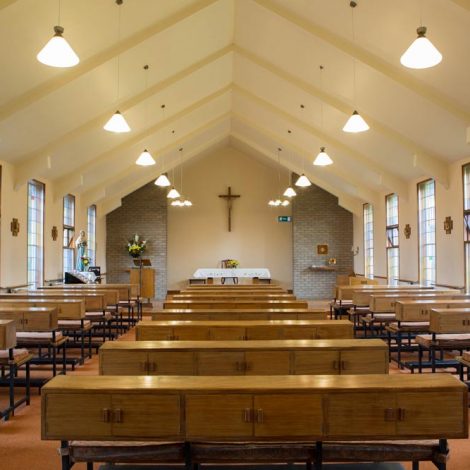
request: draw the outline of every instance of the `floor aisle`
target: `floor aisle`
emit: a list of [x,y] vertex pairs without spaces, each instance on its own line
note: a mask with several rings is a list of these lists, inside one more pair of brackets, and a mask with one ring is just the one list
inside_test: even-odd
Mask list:
[[[31,406],[20,408],[14,418],[7,422],[0,422],[0,468],[8,470],[60,470],[60,460],[57,450],[59,443],[55,441],[40,441],[40,397],[34,389],[32,396]],[[470,440],[456,440],[450,441],[451,455],[447,470],[470,470]],[[84,375],[98,375],[98,358],[96,354],[92,360],[87,361],[85,365],[80,367],[74,372],[69,374]],[[422,463],[419,467],[423,470],[436,469],[431,463]],[[134,340],[134,332],[130,331],[119,340]],[[73,468],[79,470],[85,470],[85,464],[77,464]],[[390,373],[400,373],[392,364]],[[3,400],[6,391],[2,389],[0,393]],[[411,469],[411,464],[403,464],[406,469]]]

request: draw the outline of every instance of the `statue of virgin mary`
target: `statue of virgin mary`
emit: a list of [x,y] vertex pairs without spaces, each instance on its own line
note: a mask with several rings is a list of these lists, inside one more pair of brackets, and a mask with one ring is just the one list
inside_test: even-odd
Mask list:
[[76,270],[81,272],[86,271],[84,261],[84,259],[87,255],[86,251],[87,247],[87,241],[86,232],[83,230],[81,230],[75,242],[77,253]]

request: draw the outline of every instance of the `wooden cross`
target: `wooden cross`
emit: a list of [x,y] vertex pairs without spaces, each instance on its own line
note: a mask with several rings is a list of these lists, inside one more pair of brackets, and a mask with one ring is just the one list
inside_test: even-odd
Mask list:
[[228,189],[228,193],[227,194],[219,195],[220,198],[222,198],[226,199],[228,207],[228,231],[231,232],[232,225],[231,222],[231,218],[232,204],[233,204],[232,200],[241,197],[240,195],[236,195],[231,193],[231,188],[229,185]]

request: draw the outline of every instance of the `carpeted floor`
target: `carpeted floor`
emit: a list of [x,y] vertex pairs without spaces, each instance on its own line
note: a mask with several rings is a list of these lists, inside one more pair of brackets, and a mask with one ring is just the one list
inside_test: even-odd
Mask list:
[[[20,408],[9,422],[0,422],[0,469],[11,470],[60,470],[60,459],[57,452],[59,443],[54,441],[42,441],[40,435],[40,397],[34,389],[32,397],[31,406]],[[448,466],[448,470],[470,470],[470,440],[455,440],[450,442],[451,456]],[[70,373],[80,375],[98,375],[98,358],[96,354],[92,360],[88,360],[85,365]],[[423,462],[420,466],[421,470],[430,470],[435,468],[432,464]],[[4,403],[6,396],[6,389],[0,389],[0,407]],[[134,340],[134,332],[132,331],[121,337],[121,340]],[[76,464],[73,469],[85,470],[85,464]],[[363,465],[359,467],[352,467],[352,470],[365,470],[369,468]],[[394,373],[401,373],[392,363],[390,371]],[[403,469],[411,470],[411,464],[403,464]],[[389,470],[386,466],[382,470]],[[396,468],[388,467],[392,470]]]

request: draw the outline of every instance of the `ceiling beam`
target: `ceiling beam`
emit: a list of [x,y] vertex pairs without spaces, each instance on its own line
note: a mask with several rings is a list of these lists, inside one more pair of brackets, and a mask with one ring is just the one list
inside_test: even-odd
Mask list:
[[[230,112],[226,112],[204,124],[187,134],[179,138],[170,144],[157,150],[159,155],[156,165],[150,168],[145,168],[146,178],[152,178],[151,174],[156,177],[163,172],[167,172],[179,164],[179,160],[164,158],[166,164],[163,170],[159,164],[159,160],[166,154],[173,151],[178,148],[185,145],[186,142],[201,135],[224,121],[230,116]],[[134,164],[116,174],[98,182],[84,191],[81,196],[82,200],[88,205],[98,202],[101,199],[109,196],[109,187],[122,181],[132,173],[138,174],[140,169]],[[105,192],[100,194],[100,189]]]
[[0,0],[0,10],[1,10],[17,2],[19,0]]
[[198,0],[165,19],[156,22],[131,36],[83,61],[75,67],[64,71],[59,75],[31,89],[0,106],[0,121],[6,120],[5,119],[60,88],[70,83],[78,78],[110,60],[133,48],[157,34],[196,14],[200,11],[218,2],[220,0]]
[[[116,109],[116,105],[113,106],[97,117],[88,121],[39,149],[22,156],[21,161],[16,167],[15,178],[15,187],[18,187],[26,183],[31,177],[36,176],[42,171],[50,166],[50,155],[55,152],[61,147],[70,143],[82,135],[89,131],[102,126],[103,124]],[[205,58],[193,64],[168,78],[149,87],[145,90],[130,98],[121,101],[117,106],[123,113],[159,92],[186,78],[189,75],[195,73],[204,67],[232,52],[233,46],[227,46],[209,55]]]
[[[320,88],[306,81],[301,79],[241,47],[235,45],[234,50],[236,53],[285,81],[343,113],[348,117],[351,113],[351,105],[345,101],[332,94],[326,92]],[[407,137],[365,113],[361,110],[361,114],[374,130],[409,150],[411,155],[418,153],[430,160],[443,160],[443,158],[426,149]]]
[[[340,179],[340,187],[344,187],[343,183],[352,187],[354,192],[353,196],[359,198],[364,202],[368,202],[373,204],[377,204],[379,200],[379,193],[369,187],[367,183],[354,177],[341,169],[341,165],[335,164],[323,168],[317,167],[314,174],[319,176],[323,173],[329,174]],[[247,126],[260,134],[264,137],[273,141],[276,145],[300,155],[302,159],[307,160],[308,164],[306,167],[310,173],[312,172],[310,156],[308,151],[291,142],[275,133],[237,113],[232,113],[236,120]],[[281,162],[283,166],[287,166],[291,160],[284,157],[281,152]]]
[[470,11],[470,0],[450,0],[454,3],[463,8],[467,10],[468,11]]
[[[314,184],[337,197],[339,205],[349,211],[358,215],[361,215],[362,202],[358,199],[347,194],[339,188],[331,186],[331,185],[319,178],[311,172],[307,172],[308,177]],[[267,150],[266,149],[250,139],[232,130],[231,136],[245,145],[252,148],[255,151],[274,161],[277,161],[277,154]],[[286,167],[291,171],[298,174],[302,173],[303,169],[289,163]]]
[[[122,198],[148,183],[158,175],[158,170],[153,170],[142,177],[134,181],[129,185],[119,190],[119,192],[111,194],[97,204],[97,208],[100,214],[107,214],[121,205]],[[227,132],[223,133],[188,152],[185,152],[184,161],[185,161],[207,150],[227,138],[230,132],[228,129]]]
[[336,147],[344,152],[349,156],[355,159],[357,163],[363,165],[367,170],[377,173],[376,185],[381,185],[386,189],[397,193],[404,199],[408,199],[408,186],[406,182],[400,178],[392,175],[383,168],[379,166],[372,160],[360,153],[344,144],[340,141],[311,125],[307,124],[303,121],[270,103],[238,85],[234,85],[233,89],[254,102],[276,114],[300,128],[322,140],[330,146]]
[[116,153],[121,152],[131,147],[169,125],[173,124],[181,118],[230,91],[232,86],[228,85],[199,100],[170,117],[161,121],[139,133],[132,135],[116,146],[107,151],[102,153],[80,167],[75,169],[68,175],[56,180],[56,187],[58,198],[72,189],[77,190],[81,184],[76,185],[77,180],[77,175],[84,175],[91,172],[99,165],[107,162],[111,162],[115,157]]
[[344,38],[317,24],[313,23],[298,15],[290,11],[286,8],[270,0],[251,0],[268,11],[279,16],[285,20],[358,60],[419,95],[458,118],[466,123],[470,123],[470,112],[455,101],[423,81],[417,79],[400,67],[393,65],[356,44],[352,41]]

